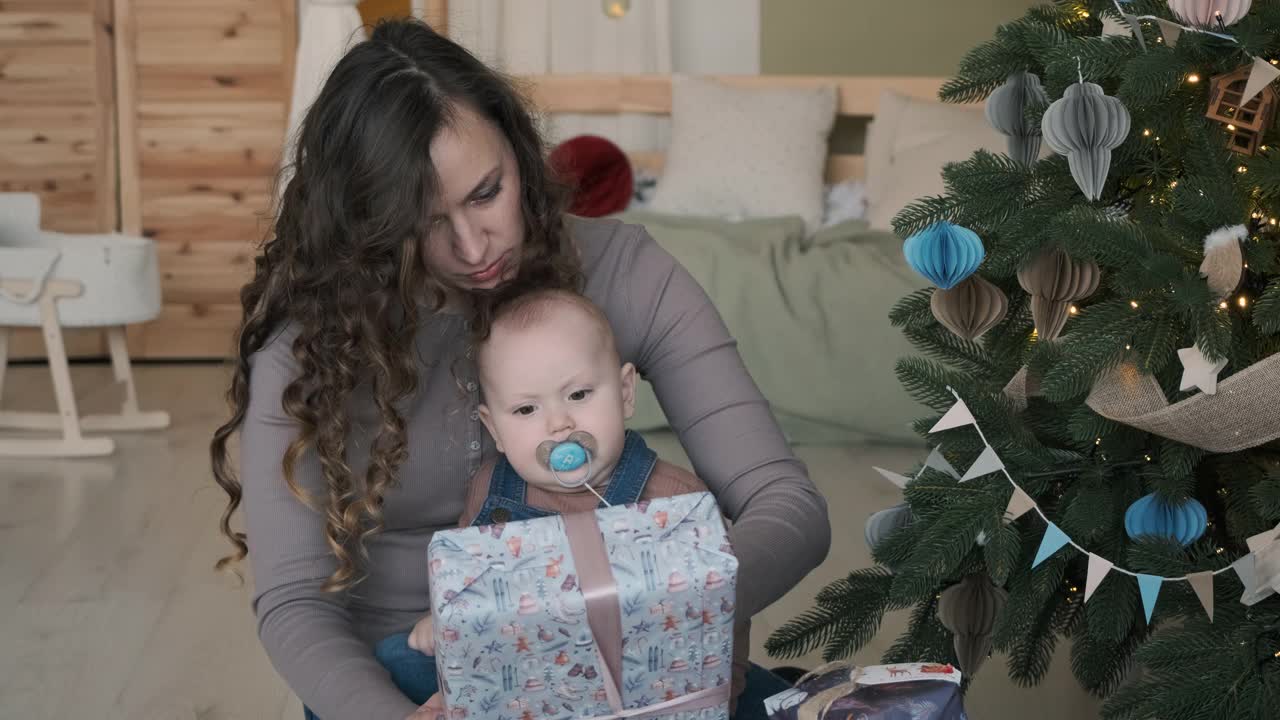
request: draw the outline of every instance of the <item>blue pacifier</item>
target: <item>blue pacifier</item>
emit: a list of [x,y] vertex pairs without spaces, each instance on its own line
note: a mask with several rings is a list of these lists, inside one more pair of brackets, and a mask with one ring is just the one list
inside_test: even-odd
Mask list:
[[570,471],[575,470],[587,463],[587,452],[581,445],[575,442],[566,441],[558,444],[553,448],[549,456],[549,466],[553,469],[559,471]]
[[[590,476],[590,463],[597,446],[594,437],[582,430],[570,434],[566,440],[559,442],[549,440],[540,444],[537,449],[537,458],[539,463],[549,468],[560,485],[567,488],[575,488],[583,485]],[[571,472],[583,467],[586,464],[588,471],[580,479],[567,481],[559,476],[559,472]]]

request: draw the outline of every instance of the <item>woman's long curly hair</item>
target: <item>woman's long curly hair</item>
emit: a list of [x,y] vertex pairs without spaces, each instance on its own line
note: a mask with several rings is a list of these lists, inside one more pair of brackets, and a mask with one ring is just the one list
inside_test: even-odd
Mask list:
[[[438,184],[428,149],[432,138],[455,117],[456,108],[467,107],[493,123],[512,144],[520,173],[525,238],[519,253],[519,285],[579,286],[582,272],[564,225],[567,191],[546,165],[544,142],[523,99],[512,82],[418,20],[382,21],[336,65],[300,127],[290,177],[280,197],[273,230],[255,258],[254,278],[240,291],[243,319],[237,335],[233,375],[227,396],[232,415],[214,434],[210,449],[214,476],[229,498],[219,526],[235,550],[216,564],[220,570],[247,557],[247,534],[231,530],[230,520],[242,500],[242,487],[229,462],[227,442],[243,422],[249,404],[249,358],[286,325],[298,331],[290,349],[298,371],[283,393],[282,406],[301,431],[281,457],[284,477],[294,495],[325,516],[327,541],[338,563],[324,587],[329,591],[347,590],[361,580],[365,538],[383,528],[382,503],[407,455],[406,422],[397,406],[416,392],[418,367],[412,343],[421,318],[442,308],[446,289],[423,260],[422,247]],[[366,473],[359,479],[347,461],[348,407],[356,388],[369,390],[380,418]],[[311,497],[294,477],[299,459],[310,449],[318,458],[327,490],[326,497]]]

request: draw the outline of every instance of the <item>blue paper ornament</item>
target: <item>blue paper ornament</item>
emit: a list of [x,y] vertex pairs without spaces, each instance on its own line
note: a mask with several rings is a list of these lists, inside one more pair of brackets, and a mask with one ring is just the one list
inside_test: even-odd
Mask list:
[[985,250],[981,240],[972,230],[943,221],[934,224],[908,238],[904,243],[903,251],[908,263],[916,271],[944,290],[951,289],[976,271],[985,256]]
[[1170,503],[1160,499],[1153,493],[1136,500],[1125,513],[1125,529],[1130,538],[1136,540],[1145,537],[1171,538],[1186,547],[1202,536],[1206,529],[1207,513],[1203,505],[1194,499],[1189,499],[1181,503]]

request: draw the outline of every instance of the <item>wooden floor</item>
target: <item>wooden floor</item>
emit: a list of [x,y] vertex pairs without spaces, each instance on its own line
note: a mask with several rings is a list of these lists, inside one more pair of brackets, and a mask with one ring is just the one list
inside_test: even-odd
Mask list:
[[[92,718],[159,720],[301,719],[301,706],[278,677],[258,644],[248,604],[249,590],[212,571],[212,563],[228,548],[215,529],[224,501],[209,472],[207,445],[212,428],[224,418],[225,369],[216,366],[156,365],[136,368],[142,409],[168,410],[174,421],[169,431],[118,436],[115,456],[98,461],[0,460],[0,720]],[[799,448],[799,452],[830,503],[835,534],[829,560],[787,596],[758,616],[753,626],[753,659],[767,666],[793,663],[808,667],[818,663],[816,656],[788,662],[767,658],[760,646],[774,627],[808,608],[816,591],[831,580],[870,563],[861,530],[867,514],[898,501],[899,492],[872,472],[871,464],[903,469],[920,456],[916,450],[876,448]],[[1032,707],[1038,720],[1078,720],[1096,717],[1096,705],[1074,685],[1062,647],[1048,681],[1036,689],[1015,688],[1004,675],[1004,659],[996,656],[983,668],[966,701],[970,718],[1023,718]],[[53,394],[45,367],[10,367],[1,401],[6,409],[51,409]],[[108,411],[116,398],[108,366],[78,365],[71,370],[82,412]],[[888,618],[880,634],[857,658],[873,664],[903,628],[902,614]],[[688,462],[670,435],[651,436],[656,451],[674,462]]]

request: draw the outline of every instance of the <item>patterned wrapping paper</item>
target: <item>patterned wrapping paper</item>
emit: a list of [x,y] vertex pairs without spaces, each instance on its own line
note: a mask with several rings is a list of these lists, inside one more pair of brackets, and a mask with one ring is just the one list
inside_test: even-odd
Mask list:
[[814,671],[793,688],[764,700],[770,720],[797,720],[802,717],[815,717],[821,720],[966,720],[960,688],[961,674],[953,666],[933,663],[906,663],[858,668],[846,663],[832,663]]
[[[600,658],[586,616],[586,603],[561,516],[436,532],[427,551],[439,678],[451,719],[544,720],[611,716]],[[628,709],[641,708],[730,681],[737,565],[717,503],[710,493],[703,492],[595,510],[615,583],[622,624],[622,705]],[[728,702],[708,709],[653,716],[683,720],[728,720]]]

